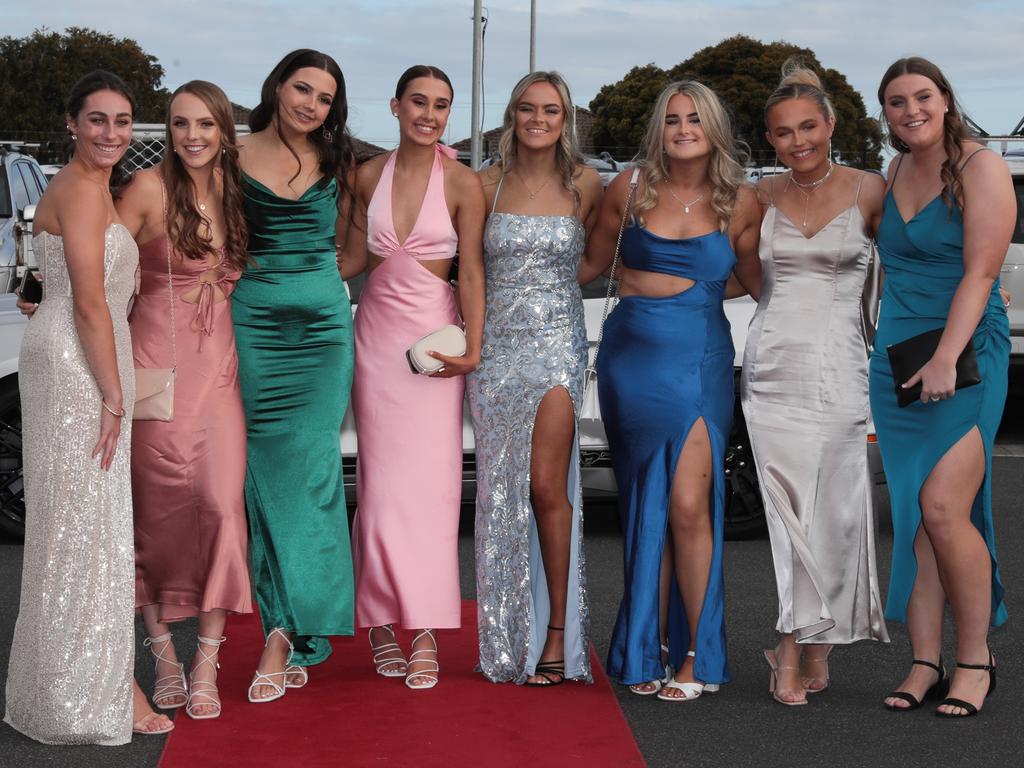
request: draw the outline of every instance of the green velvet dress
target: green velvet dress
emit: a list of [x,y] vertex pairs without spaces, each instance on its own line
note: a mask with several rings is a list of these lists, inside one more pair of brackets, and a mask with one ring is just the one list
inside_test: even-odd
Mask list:
[[249,176],[243,176],[244,208],[249,227],[249,253],[254,262],[245,270],[231,299],[248,440],[245,497],[249,525],[252,578],[264,632],[278,626],[295,633],[295,663],[306,665],[322,662],[332,651],[326,636],[353,634],[353,576],[339,442],[340,427],[347,407],[353,372],[352,310],[337,268],[334,247],[338,192],[336,180],[309,188],[298,200],[283,199]]

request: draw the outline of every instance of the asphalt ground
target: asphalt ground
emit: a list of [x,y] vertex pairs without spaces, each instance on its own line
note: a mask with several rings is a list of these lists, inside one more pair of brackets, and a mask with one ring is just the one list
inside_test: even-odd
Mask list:
[[[725,544],[726,610],[729,658],[734,680],[717,694],[684,703],[669,703],[631,694],[625,686],[616,686],[616,695],[649,766],[727,766],[731,768],[812,765],[846,768],[883,766],[1004,767],[1024,765],[1023,673],[1020,658],[1024,650],[1024,471],[1024,397],[1016,396],[1009,401],[993,469],[993,505],[1000,566],[1007,592],[1010,621],[990,636],[999,671],[999,687],[978,717],[955,722],[934,717],[929,706],[912,713],[893,714],[882,707],[882,698],[905,675],[912,653],[902,624],[890,622],[891,645],[864,642],[832,653],[832,688],[810,698],[808,706],[793,708],[779,706],[768,696],[768,670],[760,651],[774,644],[777,603],[768,539]],[[590,499],[585,508],[588,575],[593,641],[601,658],[605,656],[622,588],[621,536],[614,502]],[[164,737],[138,737],[125,747],[51,747],[37,744],[0,723],[0,768],[70,767],[79,768],[155,768]],[[18,600],[21,571],[21,546],[0,538],[0,677],[5,677]],[[460,543],[463,595],[473,598],[472,509],[465,508]],[[144,632],[139,624],[135,671],[144,689],[152,690],[153,667],[141,644]],[[881,525],[878,541],[879,575],[885,592],[892,544],[888,526]],[[952,626],[947,624],[944,654],[948,662],[955,658]],[[192,647],[179,643],[181,658],[191,658]],[[185,626],[177,637],[194,636],[194,626]],[[558,744],[550,744],[553,758],[558,754]],[[217,766],[216,755],[211,755],[210,766]]]

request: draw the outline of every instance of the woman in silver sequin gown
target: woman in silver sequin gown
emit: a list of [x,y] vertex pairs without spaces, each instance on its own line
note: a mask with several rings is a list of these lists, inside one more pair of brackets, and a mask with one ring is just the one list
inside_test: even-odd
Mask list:
[[579,454],[576,428],[587,350],[582,300],[576,277],[587,233],[584,223],[599,201],[602,187],[595,171],[578,166],[572,104],[564,81],[555,73],[538,72],[523,78],[514,90],[505,114],[501,151],[504,162],[481,173],[490,211],[483,239],[488,296],[480,368],[466,380],[475,429],[478,491],[475,529],[480,669],[490,681],[551,685],[570,679],[590,682],[589,621],[585,582]]
[[139,253],[128,231],[118,222],[107,184],[130,139],[132,103],[125,85],[108,73],[92,73],[76,84],[69,99],[68,122],[75,148],[72,160],[54,179],[37,207],[34,244],[45,278],[45,295],[25,332],[19,366],[22,399],[25,493],[27,516],[20,604],[6,684],[6,722],[28,737],[49,744],[121,744],[129,742],[134,728],[139,732],[164,732],[172,726],[165,716],[153,714],[133,682],[135,585],[129,453],[134,387],[132,350],[126,308],[134,292]]

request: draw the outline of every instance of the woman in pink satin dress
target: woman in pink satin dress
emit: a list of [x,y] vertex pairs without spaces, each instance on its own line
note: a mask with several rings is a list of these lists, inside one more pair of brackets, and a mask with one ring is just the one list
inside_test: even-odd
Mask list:
[[[221,706],[216,683],[217,661],[227,613],[251,613],[251,591],[247,565],[247,532],[243,493],[246,459],[246,431],[237,372],[238,363],[228,298],[245,262],[246,229],[241,210],[240,182],[230,102],[216,85],[194,80],[180,87],[171,98],[167,118],[168,150],[160,166],[138,173],[118,202],[118,212],[139,245],[141,282],[129,320],[136,368],[176,368],[173,420],[135,420],[132,437],[132,477],[136,562],[136,607],[141,609],[149,636],[145,642],[156,658],[155,705],[163,710],[186,706],[186,713],[197,720],[219,717]],[[195,616],[199,618],[198,647],[188,679],[177,660],[168,623]]]
[[[357,625],[367,627],[377,671],[385,677],[402,677],[414,691],[435,686],[439,670],[435,629],[460,627],[460,597],[457,548],[461,482],[464,375],[477,367],[481,345],[484,299],[482,240],[485,203],[479,178],[437,143],[445,130],[453,94],[449,78],[436,67],[412,66],[400,78],[391,107],[401,129],[400,144],[394,152],[370,160],[358,170],[356,211],[341,260],[345,279],[367,267],[368,274],[355,317],[355,369],[352,395],[358,435],[357,510],[353,532]],[[417,340],[447,324],[460,324],[460,308],[447,278],[457,246],[459,251],[458,297],[468,345],[464,357],[436,355],[444,368],[429,376],[412,373],[405,352]],[[408,663],[396,641],[393,624],[416,630]]]

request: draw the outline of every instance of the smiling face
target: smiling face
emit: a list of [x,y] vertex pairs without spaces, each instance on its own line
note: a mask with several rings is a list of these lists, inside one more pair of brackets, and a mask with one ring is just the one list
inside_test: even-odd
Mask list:
[[555,86],[547,82],[536,82],[527,88],[518,102],[515,113],[515,135],[519,146],[534,149],[546,149],[557,144],[561,137],[565,122],[565,112],[561,97]]
[[322,126],[329,112],[337,91],[337,85],[333,77],[326,71],[313,67],[304,67],[297,70],[276,88],[278,101],[277,118],[282,129],[302,134],[308,134]]
[[906,74],[895,78],[886,86],[884,93],[884,113],[892,133],[912,150],[926,148],[943,141],[945,114],[949,102],[934,81],[921,74]]
[[67,117],[68,130],[77,136],[75,143],[75,157],[88,164],[99,168],[110,169],[120,161],[128,147],[132,137],[132,109],[130,103],[122,94],[109,90],[100,90],[87,96],[78,115]]
[[437,142],[442,137],[450,115],[452,93],[448,85],[441,78],[427,77],[417,77],[409,82],[400,98],[392,98],[391,103],[392,112],[396,114],[399,121],[401,138],[420,145],[429,145]]
[[772,106],[767,114],[768,130],[765,136],[778,155],[780,161],[794,172],[804,174],[824,173],[829,161],[828,146],[834,127],[834,120],[826,117],[817,103],[810,98],[800,97],[780,101]]
[[693,100],[689,95],[677,93],[668,100],[662,139],[663,150],[669,159],[690,160],[710,155],[711,147],[704,131]]
[[187,92],[176,96],[170,104],[171,141],[173,150],[187,167],[199,168],[217,160],[222,146],[222,132],[209,108],[202,99],[195,95]]

